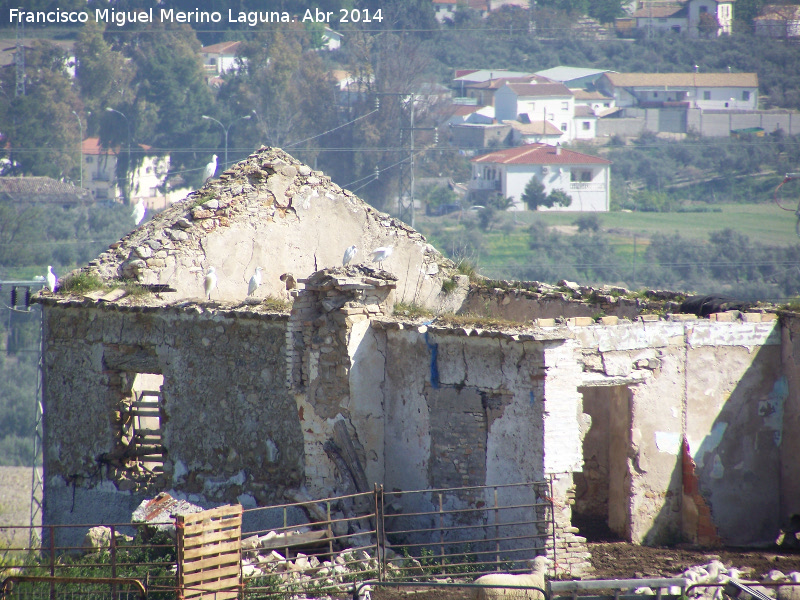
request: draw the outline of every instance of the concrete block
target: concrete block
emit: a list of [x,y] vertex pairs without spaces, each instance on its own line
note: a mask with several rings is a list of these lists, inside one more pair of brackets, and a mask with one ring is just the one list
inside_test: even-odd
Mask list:
[[605,316],[600,318],[600,323],[604,325],[617,325],[619,321],[619,317],[615,316]]
[[555,327],[556,323],[554,318],[539,318],[535,320],[535,324],[539,327]]
[[764,322],[768,322],[773,321],[778,319],[777,314],[773,313],[762,313],[761,316],[761,321]]
[[668,320],[673,321],[685,321],[696,320],[698,319],[697,315],[689,314],[678,313],[676,314],[671,314],[667,316]]
[[709,320],[720,322],[733,322],[733,315],[727,311],[722,313],[714,313],[709,315]]
[[659,315],[655,314],[644,314],[639,316],[639,320],[643,322],[651,322],[660,321],[661,319]]
[[593,325],[595,320],[590,317],[573,317],[567,319],[568,325],[576,327],[580,327]]
[[761,322],[762,313],[741,313],[740,316],[743,322]]

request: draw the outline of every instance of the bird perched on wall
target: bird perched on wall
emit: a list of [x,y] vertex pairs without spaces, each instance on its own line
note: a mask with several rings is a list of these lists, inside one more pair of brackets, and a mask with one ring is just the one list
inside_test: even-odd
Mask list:
[[205,167],[203,174],[203,182],[207,181],[209,178],[213,177],[216,171],[217,167],[217,154],[213,154],[211,160]]
[[248,296],[252,296],[261,284],[262,280],[262,267],[258,266],[249,281],[248,288]]
[[131,214],[131,215],[135,222],[135,225],[139,225],[145,216],[146,210],[143,199],[140,197]]
[[215,267],[211,266],[208,270],[204,282],[204,289],[207,300],[210,300],[210,296],[212,291],[216,288],[217,284],[217,277]]
[[285,273],[280,276],[280,280],[285,283],[286,290],[288,291],[294,289],[296,286],[296,281],[294,277],[291,273]]
[[46,283],[48,288],[51,293],[55,292],[58,282],[57,276],[54,272],[52,266],[48,266],[48,272],[46,276]]
[[389,258],[393,251],[393,246],[389,245],[391,246],[380,247],[376,249],[371,252],[372,262],[378,262],[379,268],[383,269],[382,265],[383,261]]
[[342,264],[345,266],[351,262],[357,253],[357,247],[354,245],[350,245],[345,251]]

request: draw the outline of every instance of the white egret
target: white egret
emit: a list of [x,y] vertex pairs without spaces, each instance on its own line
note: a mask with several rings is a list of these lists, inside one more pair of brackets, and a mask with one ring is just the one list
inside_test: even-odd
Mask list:
[[146,210],[143,199],[140,197],[131,214],[131,215],[135,222],[135,225],[139,225],[145,216]]
[[381,247],[376,249],[371,252],[372,262],[378,262],[379,268],[383,269],[382,263],[392,254],[393,250],[393,246],[389,245],[391,246]]
[[58,280],[57,276],[54,272],[52,266],[48,266],[48,272],[46,276],[46,280],[47,286],[51,293],[55,292],[57,286]]
[[217,167],[217,154],[213,154],[211,160],[205,167],[203,174],[203,182],[207,181],[209,178],[213,177],[216,171]]
[[354,245],[349,246],[344,253],[342,265],[345,266],[351,262],[357,253],[357,247]]
[[248,296],[252,296],[261,284],[262,280],[262,267],[258,266],[249,281],[248,288]]
[[217,277],[215,267],[209,267],[209,268],[205,277],[204,285],[204,289],[206,296],[207,300],[210,300],[211,292],[216,288],[217,284]]

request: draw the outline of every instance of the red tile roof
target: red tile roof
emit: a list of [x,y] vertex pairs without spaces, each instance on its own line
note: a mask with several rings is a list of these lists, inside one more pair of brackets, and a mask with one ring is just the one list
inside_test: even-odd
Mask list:
[[680,4],[673,4],[669,5],[651,6],[646,6],[635,11],[631,16],[635,18],[660,18],[679,17],[686,7]]
[[543,144],[533,144],[497,151],[471,159],[471,162],[485,163],[514,164],[548,165],[557,164],[611,164],[611,161],[595,156],[589,155],[559,147]]
[[201,47],[201,53],[208,54],[236,54],[239,46],[242,42],[240,41],[228,41]]

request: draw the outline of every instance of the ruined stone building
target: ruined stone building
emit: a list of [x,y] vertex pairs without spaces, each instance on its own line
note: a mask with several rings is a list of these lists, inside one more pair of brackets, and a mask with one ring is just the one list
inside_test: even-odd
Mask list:
[[[468,281],[419,234],[278,150],[264,148],[127,236],[72,277],[138,281],[142,286],[40,296],[44,319],[44,523],[121,522],[141,500],[163,490],[201,504],[241,503],[246,507],[280,503],[300,488],[318,498],[351,491],[325,446],[344,430],[357,449],[368,484],[379,483],[391,491],[552,480],[558,535],[569,537],[580,519],[597,518],[629,541],[647,544],[677,542],[760,544],[771,542],[789,515],[800,512],[798,485],[798,319],[768,312],[724,312],[705,318],[678,314],[669,294],[652,294],[648,304],[619,290],[513,283],[502,288]],[[441,315],[421,320],[392,313],[397,302],[427,306]],[[372,248],[391,245],[395,251],[379,270],[365,260]],[[257,265],[263,267],[263,285],[247,300],[247,283]],[[207,302],[203,290],[204,274],[216,266],[218,285]],[[124,430],[126,415],[138,413],[142,424],[132,439]],[[353,243],[359,248],[354,264],[341,267],[342,253]],[[138,454],[156,474],[131,468],[127,461]]]

